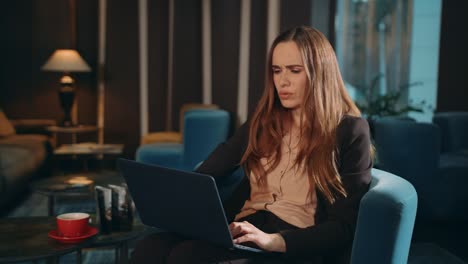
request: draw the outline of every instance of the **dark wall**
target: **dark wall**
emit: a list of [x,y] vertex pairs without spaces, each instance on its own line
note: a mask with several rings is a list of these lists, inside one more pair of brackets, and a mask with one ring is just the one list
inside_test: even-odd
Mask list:
[[225,109],[233,113],[237,112],[238,71],[239,51],[240,17],[240,1],[231,0],[223,1],[215,1],[212,1],[212,55],[212,102],[221,106]]
[[179,130],[179,110],[183,104],[193,102],[202,102],[202,64],[201,49],[202,51],[201,38],[201,1],[196,1],[176,0],[174,6],[174,50],[173,83],[172,128]]
[[468,75],[466,72],[466,63],[468,60],[468,40],[466,37],[466,27],[468,20],[466,13],[468,3],[465,1],[442,1],[442,17],[440,41],[439,66],[438,92],[437,101],[437,107],[436,111],[468,111]]
[[253,17],[251,25],[250,39],[249,82],[249,99],[248,104],[249,114],[252,114],[262,93],[265,83],[266,57],[267,53],[266,35],[267,17],[267,0],[259,0],[255,1],[252,1],[252,11]]
[[280,16],[280,31],[283,31],[295,26],[304,25],[310,25],[311,4],[311,0],[297,0],[293,1],[281,1],[280,8],[281,11]]
[[79,87],[78,96],[79,122],[85,124],[96,124],[97,120],[97,82],[98,38],[98,34],[97,30],[98,26],[98,1],[94,0],[71,0],[76,2],[76,44],[71,46],[72,48],[76,48],[92,69],[90,73],[79,74],[75,77],[79,82]]
[[105,87],[105,102],[104,141],[107,143],[124,143],[125,147],[124,152],[126,157],[132,157],[135,150],[139,142],[140,128],[139,111],[140,113],[139,96],[139,71],[138,26],[138,1],[107,1],[107,17],[106,52],[105,75],[106,82]]
[[[97,124],[97,92],[98,0],[49,0],[9,1],[4,4],[0,28],[3,38],[1,42],[4,62],[0,72],[0,105],[11,118],[51,118],[59,121],[62,115],[57,96],[59,73],[43,72],[39,69],[56,48],[76,48],[92,68],[92,73],[77,74],[79,122],[83,124]],[[104,143],[125,143],[125,156],[133,157],[140,140],[139,44],[138,13],[138,1],[107,1],[106,59],[104,77],[106,81]],[[175,16],[172,117],[172,129],[179,129],[179,109],[183,103],[202,102],[202,31],[201,27],[202,1],[175,0]],[[212,97],[214,103],[231,112],[236,118],[237,104],[240,20],[240,0],[212,0],[211,12],[212,24]],[[167,120],[168,50],[169,0],[148,1],[148,114],[150,131],[160,131],[165,129]],[[253,111],[263,90],[266,55],[267,0],[251,1],[250,51],[249,66],[249,113]],[[280,26],[281,30],[297,25],[310,24],[312,4],[309,0],[281,1]],[[76,6],[75,21],[69,15],[71,2]],[[85,140],[94,141],[95,137],[87,136]]]
[[20,110],[23,104],[27,106],[30,96],[21,96],[22,93],[26,94],[32,90],[32,76],[33,66],[31,66],[33,49],[32,48],[32,31],[33,11],[31,3],[23,1],[8,1],[2,5],[2,14],[0,17],[0,32],[2,36],[2,41],[0,41],[0,45],[2,53],[2,63],[0,63],[0,107],[7,111],[7,116],[16,117],[21,114]]
[[148,53],[149,57],[148,60],[149,76],[148,84],[149,88],[148,93],[150,100],[148,100],[149,114],[149,131],[161,131],[165,129],[166,120],[166,116],[160,113],[165,113],[167,108],[167,92],[166,88],[168,84],[168,51],[168,10],[169,8],[168,1],[148,1],[148,46],[149,48]]
[[[0,24],[2,59],[0,66],[0,106],[10,118],[50,118],[58,121],[63,117],[57,95],[60,73],[42,72],[40,68],[55,49],[75,47],[91,67],[92,73],[75,74],[78,91],[78,121],[84,124],[96,124],[96,81],[98,1],[93,0],[48,0],[30,1],[7,1],[3,3]],[[127,156],[132,156],[140,139],[139,108],[138,1],[108,1],[106,70],[105,143],[125,143]],[[178,128],[178,112],[181,105],[187,102],[200,102],[202,97],[201,80],[201,0],[192,1],[176,0],[174,52],[174,91],[172,123],[173,128]],[[240,15],[240,0],[212,0],[212,67],[213,102],[233,113],[237,113],[237,91]],[[454,1],[443,1],[442,16],[437,111],[468,111],[466,87],[467,79],[464,64],[467,59],[467,39],[461,36],[467,19],[463,12],[467,4]],[[148,1],[149,63],[149,130],[154,131],[165,129],[167,100],[168,0]],[[266,0],[252,1],[249,78],[249,112],[253,111],[263,88],[266,54]],[[328,35],[333,37],[333,23],[336,1],[332,1],[327,5],[316,1],[299,0],[295,1],[281,1],[280,30],[297,25],[317,21],[313,14],[328,14]],[[71,1],[75,1],[76,36],[73,35],[70,7]],[[322,12],[313,8],[323,8]]]
[[[92,69],[96,68],[95,64],[97,51],[97,7],[94,0],[81,0],[76,3],[75,15],[76,21],[72,23],[70,13],[70,1],[56,0],[48,0],[34,1],[8,1],[4,3],[2,12],[0,30],[2,36],[2,57],[0,85],[0,105],[10,118],[43,118],[61,120],[62,114],[58,98],[59,80],[62,74],[53,72],[44,72],[39,69],[54,51],[61,48],[76,48]],[[94,73],[73,74],[76,82],[78,101],[78,119],[80,123],[89,124],[96,124],[96,78]],[[76,36],[72,36],[72,24],[76,27]]]

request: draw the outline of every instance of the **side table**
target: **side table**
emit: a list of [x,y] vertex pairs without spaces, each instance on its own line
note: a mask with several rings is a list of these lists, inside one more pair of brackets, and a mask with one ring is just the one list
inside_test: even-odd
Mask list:
[[76,144],[77,142],[77,134],[96,132],[100,129],[96,126],[86,125],[77,125],[79,126],[66,127],[54,126],[50,126],[46,128],[47,130],[53,134],[53,137],[56,142],[57,135],[58,133],[71,134],[72,144]]
[[[48,216],[55,216],[55,208],[56,198],[60,196],[68,197],[83,198],[89,197],[90,199],[94,199],[94,186],[99,185],[109,185],[107,184],[121,185],[125,180],[115,172],[107,172],[103,173],[70,174],[61,176],[54,176],[34,181],[30,185],[31,190],[48,197]],[[83,186],[77,186],[69,183],[72,180],[78,178],[82,178],[93,181],[91,184]]]
[[115,263],[127,263],[128,259],[128,241],[151,234],[158,231],[157,229],[149,228],[144,225],[140,222],[136,220],[131,230],[125,231],[118,231],[107,234],[99,234],[83,242],[75,244],[62,244],[48,237],[48,232],[56,228],[56,224],[55,217],[23,217],[19,218],[8,218],[0,219],[0,237],[9,239],[4,239],[0,240],[0,263],[9,262],[28,261],[32,261],[46,258],[52,260],[53,263],[58,263],[59,257],[63,255],[76,251],[77,253],[77,263],[81,263],[82,259],[81,249],[112,246],[115,247],[116,253]]
[[81,158],[84,162],[84,170],[87,171],[88,169],[88,160],[93,158],[99,160],[103,162],[105,156],[110,156],[117,157],[122,155],[124,146],[123,144],[108,144],[86,143],[80,143],[76,144],[68,144],[62,145],[54,150],[55,157],[72,157],[75,159]]
[[148,227],[144,225],[139,221],[135,219],[131,230],[121,231],[113,231],[109,234],[99,234],[93,242],[89,247],[95,248],[100,247],[106,247],[110,246],[115,247],[115,263],[123,264],[127,263],[129,258],[128,253],[128,242],[132,240],[140,238],[151,234],[156,232],[160,232],[160,230],[153,228]]

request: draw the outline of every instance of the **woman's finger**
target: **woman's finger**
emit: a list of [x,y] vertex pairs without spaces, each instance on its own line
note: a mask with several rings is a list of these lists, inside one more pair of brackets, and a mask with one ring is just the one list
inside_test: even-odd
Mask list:
[[255,234],[249,233],[238,237],[233,240],[233,243],[238,244],[240,244],[246,242],[253,242],[257,244],[256,241],[255,236],[256,238]]
[[232,237],[236,238],[232,241],[235,243],[241,243],[249,241],[254,241],[252,242],[258,243],[257,239],[258,235],[264,233],[261,231],[253,225],[247,222],[240,222],[233,225],[234,229],[235,236]]
[[253,225],[245,221],[243,222],[234,222],[230,224],[229,228],[232,236],[235,237],[239,235],[240,234],[246,233],[250,233],[252,229]]
[[268,251],[272,251],[285,252],[285,242],[281,235],[277,234],[268,234],[262,231],[253,225],[247,222],[232,222],[229,227],[233,238],[233,243],[238,244],[248,242],[252,242],[261,248]]

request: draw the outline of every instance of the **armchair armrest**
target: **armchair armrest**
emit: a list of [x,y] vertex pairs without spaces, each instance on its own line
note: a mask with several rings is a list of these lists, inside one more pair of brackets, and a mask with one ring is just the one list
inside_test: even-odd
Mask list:
[[10,119],[10,121],[15,128],[17,134],[38,134],[49,135],[50,137],[50,132],[46,131],[46,127],[55,125],[58,123],[54,120],[50,119]]

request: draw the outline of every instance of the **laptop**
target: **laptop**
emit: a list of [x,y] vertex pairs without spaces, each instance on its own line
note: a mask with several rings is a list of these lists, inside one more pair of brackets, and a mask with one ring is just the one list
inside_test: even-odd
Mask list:
[[179,234],[185,236],[210,242],[231,249],[237,249],[255,252],[266,252],[260,249],[234,244],[218,191],[213,177],[208,175],[166,168],[125,159],[117,159],[118,167],[126,181],[127,185],[143,224]]

